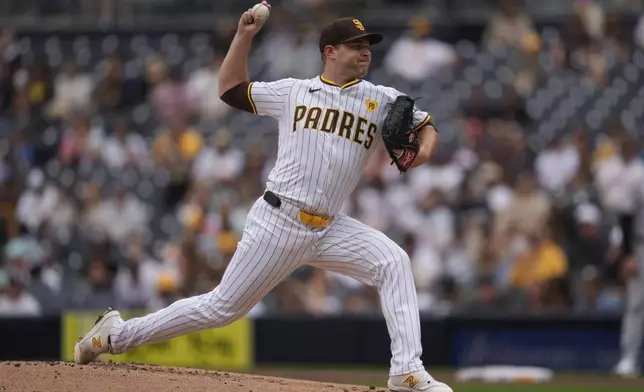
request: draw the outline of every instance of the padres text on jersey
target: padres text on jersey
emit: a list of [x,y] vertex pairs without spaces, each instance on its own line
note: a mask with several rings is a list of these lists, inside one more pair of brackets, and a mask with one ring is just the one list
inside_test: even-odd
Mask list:
[[[254,114],[274,117],[278,120],[279,134],[278,142],[280,146],[275,166],[269,176],[267,188],[295,205],[315,213],[333,215],[339,211],[344,201],[358,183],[363,170],[381,140],[380,129],[387,113],[387,105],[402,93],[392,88],[373,84],[363,80],[355,80],[340,86],[330,82],[320,76],[312,79],[285,79],[272,82],[251,82],[248,87],[248,96]],[[429,114],[416,108],[414,116],[414,123],[416,130],[430,121]]]

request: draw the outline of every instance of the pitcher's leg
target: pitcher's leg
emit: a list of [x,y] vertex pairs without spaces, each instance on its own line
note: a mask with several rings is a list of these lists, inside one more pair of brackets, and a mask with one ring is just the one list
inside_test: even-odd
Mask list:
[[352,218],[340,215],[333,223],[323,237],[315,259],[309,262],[311,265],[347,275],[378,289],[383,313],[391,340],[392,357],[391,362],[390,375],[408,374],[425,369],[420,358],[422,353],[419,315],[416,290],[408,255],[394,242],[382,233]]
[[110,333],[112,352],[117,354],[137,346],[168,340],[175,337],[208,328],[223,327],[242,317],[278,283],[296,269],[302,260],[310,258],[313,249],[312,245],[313,235],[263,201],[260,199],[249,215],[249,223],[237,250],[225,272],[221,282],[212,292],[180,300],[161,310],[143,317],[128,320],[115,326]]

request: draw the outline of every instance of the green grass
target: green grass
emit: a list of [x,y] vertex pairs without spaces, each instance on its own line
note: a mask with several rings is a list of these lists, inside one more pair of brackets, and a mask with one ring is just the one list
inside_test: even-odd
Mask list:
[[[449,383],[455,392],[585,392],[589,391],[624,392],[643,392],[642,386],[632,386],[604,385],[572,386],[558,385],[556,381],[551,383],[537,385],[521,384],[508,385],[502,384],[459,383]],[[386,383],[380,383],[373,385],[373,383],[357,381],[357,385],[373,386],[379,388],[386,388]]]
[[[552,381],[544,384],[498,384],[470,383],[458,383],[454,381],[455,369],[441,368],[431,368],[430,371],[437,379],[448,382],[453,388],[455,392],[585,392],[589,391],[624,392],[644,392],[644,379],[636,380],[621,380],[604,374],[592,373],[557,373]],[[353,366],[347,367],[306,365],[282,366],[277,365],[273,366],[262,366],[254,369],[251,373],[298,379],[345,384],[372,386],[382,390],[386,388],[386,384],[388,369],[377,366]]]

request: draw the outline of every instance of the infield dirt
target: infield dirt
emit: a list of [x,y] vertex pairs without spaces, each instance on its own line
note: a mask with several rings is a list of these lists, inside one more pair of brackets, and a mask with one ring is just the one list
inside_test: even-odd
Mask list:
[[102,363],[84,365],[62,362],[1,362],[0,367],[0,391],[5,392],[100,392],[104,391],[153,392],[201,391],[252,392],[293,392],[297,391],[316,392],[344,392],[383,391],[385,389],[288,379],[268,376],[209,371],[196,369],[162,367],[130,364]]
[[[68,362],[0,362],[0,392],[117,392],[121,391],[136,392],[175,392],[180,391],[203,392],[293,392],[297,391],[314,392],[362,392],[371,391],[388,392],[388,390],[376,386],[386,383],[387,373],[364,370],[352,370],[320,371],[301,369],[255,369],[258,374],[234,373],[230,372],[131,364],[100,362],[88,365],[79,365]],[[622,380],[606,377],[583,375],[557,375],[553,382],[539,387],[539,391],[560,391],[596,390],[616,392],[621,391],[644,391],[644,380]],[[452,384],[456,391],[495,391],[506,391],[501,386],[468,384]],[[438,379],[453,383],[453,372],[433,373]],[[522,391],[533,390],[527,384]],[[302,381],[303,379],[316,381]],[[350,385],[358,383],[363,385]],[[518,389],[506,389],[514,391]]]

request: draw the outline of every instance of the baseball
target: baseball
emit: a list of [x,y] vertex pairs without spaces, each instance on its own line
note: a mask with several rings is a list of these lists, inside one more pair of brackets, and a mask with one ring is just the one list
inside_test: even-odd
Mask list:
[[268,18],[270,11],[268,7],[265,4],[261,3],[257,3],[252,9],[252,13],[253,17],[261,22],[263,22]]

